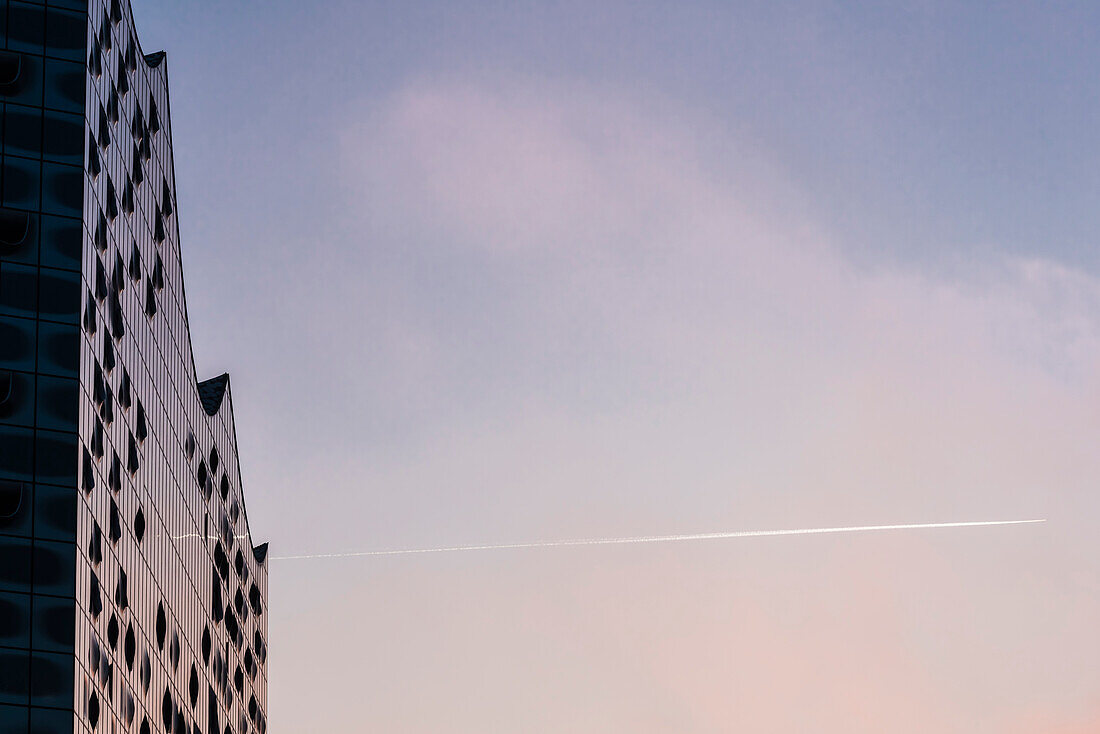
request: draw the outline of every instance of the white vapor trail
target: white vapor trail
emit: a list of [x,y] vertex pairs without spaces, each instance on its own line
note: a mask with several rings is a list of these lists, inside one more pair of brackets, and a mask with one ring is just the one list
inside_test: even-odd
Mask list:
[[692,534],[584,539],[487,545],[474,545],[413,549],[401,549],[297,555],[272,557],[271,560],[290,560],[404,555],[466,551],[491,550],[632,544],[774,536],[806,535],[879,531],[974,527],[1044,523],[1046,519],[1028,519],[1024,520],[1009,520],[858,526],[841,527],[742,531]]

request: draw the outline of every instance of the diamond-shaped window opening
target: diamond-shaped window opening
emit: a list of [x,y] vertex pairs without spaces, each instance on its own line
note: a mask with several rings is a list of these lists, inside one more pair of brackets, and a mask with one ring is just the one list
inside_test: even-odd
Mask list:
[[[116,365],[116,359],[114,347],[110,341],[104,339],[103,346],[103,365],[104,369],[107,373],[111,373]],[[112,293],[111,300],[111,306],[112,308],[119,303],[117,296]],[[113,312],[111,317],[114,317]]]
[[139,453],[136,441],[133,435],[129,433],[128,438],[128,457],[127,470],[132,477],[139,469]]
[[151,320],[157,313],[156,293],[151,279],[147,279],[146,284],[145,307],[145,313]]
[[134,666],[136,654],[136,637],[132,622],[127,624],[127,631],[124,640],[124,656],[128,671],[132,671]]
[[97,310],[95,304],[95,300],[90,290],[86,291],[85,308],[82,324],[89,336],[95,336],[98,327]]
[[175,710],[170,687],[166,687],[164,693],[162,700],[162,721],[164,728],[165,734],[171,734]]
[[145,409],[139,399],[137,403],[135,434],[139,442],[144,442],[148,435],[148,432]]
[[194,709],[197,703],[199,688],[199,681],[197,671],[194,665],[192,664],[190,672],[188,689],[191,708]]
[[93,619],[97,618],[103,609],[100,584],[97,576],[93,571],[90,575],[89,606],[89,610],[92,615]]
[[160,129],[160,125],[159,116],[156,104],[154,100],[151,97],[149,102],[148,125],[149,133],[156,134]]
[[151,664],[149,655],[147,651],[143,651],[140,673],[141,680],[143,691],[147,693],[151,683]]
[[109,539],[112,545],[115,545],[121,537],[121,525],[118,505],[113,497],[110,500],[109,523]]
[[133,147],[132,155],[133,165],[132,163],[131,179],[135,187],[140,187],[144,180],[144,174],[141,162],[141,151],[136,142]]
[[240,627],[236,617],[231,610],[226,610],[225,617],[225,622],[226,630],[230,637],[235,643],[238,643],[240,634]]
[[124,610],[129,607],[127,576],[125,571],[120,570],[118,581],[116,585],[115,598],[115,602],[119,609]]
[[122,485],[121,480],[121,463],[116,452],[112,451],[112,457],[111,464],[108,476],[108,483],[112,492],[117,494],[121,489]]
[[109,619],[107,630],[107,636],[108,642],[112,650],[116,648],[120,633],[119,624],[116,615],[112,612]]
[[109,126],[110,125],[106,111],[102,105],[100,105],[98,119],[98,129],[97,143],[100,148],[105,150],[109,147],[111,142]]
[[102,168],[97,140],[89,132],[89,139],[87,163],[87,170],[93,181],[97,179],[101,172]]
[[131,281],[136,282],[140,281],[142,272],[141,263],[141,258],[140,249],[135,242],[132,247],[128,267],[128,273]]
[[97,726],[99,721],[100,711],[100,705],[97,692],[93,690],[88,698],[87,709],[87,716],[90,726],[94,730]]
[[203,490],[205,495],[205,489],[210,479],[206,464],[204,460],[200,460],[196,472],[196,478],[199,485]]
[[93,402],[98,406],[104,402],[106,394],[106,386],[102,369],[97,359],[93,364],[93,380],[92,378]]
[[105,204],[105,212],[108,219],[112,220],[116,219],[119,213],[116,189],[113,182],[107,173],[106,185]]
[[93,427],[91,446],[91,451],[97,460],[102,458],[104,454],[103,427],[101,420],[97,417],[94,422]]
[[[98,250],[102,252],[106,251],[108,244],[108,222],[104,213],[100,210],[98,217],[94,235],[95,245]],[[97,299],[102,300],[104,296],[99,296],[97,292]]]
[[125,272],[126,274],[126,267],[123,261],[120,251],[116,251],[111,284],[116,291],[120,293],[125,289],[126,281]]
[[90,493],[95,488],[95,478],[93,464],[91,455],[86,447],[82,447],[82,487],[86,493]]
[[169,645],[169,654],[173,669],[178,669],[181,655],[181,647],[177,631],[173,631]]
[[100,405],[100,415],[105,425],[109,425],[114,421],[113,398],[113,393],[109,384],[105,386],[104,400]]
[[249,590],[249,603],[254,613],[258,616],[263,613],[263,608],[261,592],[255,583],[252,583]]
[[145,534],[146,524],[145,517],[142,509],[139,507],[135,515],[133,527],[136,540],[141,543]]
[[94,280],[95,294],[95,299],[101,303],[106,299],[108,292],[105,270],[101,260],[97,255]]
[[155,630],[158,649],[163,650],[167,632],[167,620],[163,604],[163,602],[158,602],[155,626]]
[[113,124],[119,121],[119,95],[116,87],[112,84],[106,107],[107,119]]
[[163,289],[165,284],[164,279],[164,270],[162,261],[159,253],[157,253],[155,259],[151,276],[154,286],[158,291]]
[[105,51],[110,51],[113,47],[113,40],[111,24],[109,17],[105,15],[102,19],[99,35],[99,39]]
[[162,187],[161,206],[164,216],[171,216],[174,210],[172,199],[171,190],[166,179],[162,183]]
[[120,299],[117,292],[112,291],[108,299],[108,313],[110,324],[111,337],[116,340],[120,340],[125,336],[126,330],[124,317]]
[[89,54],[88,67],[92,74],[98,78],[102,73],[102,52],[98,41],[93,38],[91,44],[91,50]]
[[166,234],[163,216],[158,205],[155,213],[153,239],[158,244],[162,243],[166,238]]
[[122,209],[128,215],[133,213],[135,208],[134,199],[134,186],[131,180],[127,178],[122,197]]
[[127,370],[123,368],[119,383],[118,394],[118,401],[124,410],[128,410],[131,406],[132,402],[131,393],[132,387],[130,377]]
[[266,660],[266,645],[262,636],[259,630],[256,630],[254,634],[254,642],[253,646],[256,652],[257,658],[262,665]]
[[[88,551],[89,558],[94,565],[101,563],[103,558],[102,551],[102,533],[101,528],[97,521],[93,520],[93,524]],[[98,589],[98,580],[94,580],[93,585],[93,589]]]

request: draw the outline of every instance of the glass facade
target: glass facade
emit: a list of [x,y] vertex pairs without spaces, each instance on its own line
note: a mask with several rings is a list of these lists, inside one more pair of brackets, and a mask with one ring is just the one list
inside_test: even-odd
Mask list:
[[266,731],[267,546],[251,543],[241,486],[228,375],[197,381],[186,315],[176,213],[165,55],[141,53],[128,2],[113,0],[0,1],[0,102],[3,106],[0,184],[0,732],[149,732],[223,734]]

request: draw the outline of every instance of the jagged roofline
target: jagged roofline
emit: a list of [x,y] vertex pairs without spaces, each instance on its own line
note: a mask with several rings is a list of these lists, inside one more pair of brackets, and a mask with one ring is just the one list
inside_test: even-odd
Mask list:
[[201,382],[197,378],[189,321],[179,228],[179,213],[171,129],[171,105],[166,52],[162,50],[147,54],[143,51],[130,0],[125,0],[133,28],[139,56],[147,69],[158,78],[164,90],[166,105],[162,112],[163,130],[167,138],[170,155],[168,163],[175,214],[170,221],[175,235],[177,268],[180,275],[180,297],[188,354],[190,358],[191,379],[206,414],[212,418],[222,413],[226,422],[230,439],[234,452],[242,515],[250,546],[257,561],[263,563],[266,559],[268,546],[266,542],[258,546],[253,543],[248,519],[247,508],[241,473],[228,372]]

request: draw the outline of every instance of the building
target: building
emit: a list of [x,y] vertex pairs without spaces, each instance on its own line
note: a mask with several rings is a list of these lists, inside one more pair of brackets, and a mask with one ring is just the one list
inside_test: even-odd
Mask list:
[[165,54],[144,54],[138,44],[129,3],[118,0],[0,1],[0,101],[3,111],[0,187],[0,732],[264,733],[266,729],[266,545],[253,546],[243,500],[228,375],[197,381],[191,349],[179,247]]

